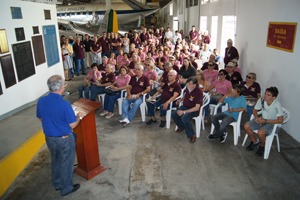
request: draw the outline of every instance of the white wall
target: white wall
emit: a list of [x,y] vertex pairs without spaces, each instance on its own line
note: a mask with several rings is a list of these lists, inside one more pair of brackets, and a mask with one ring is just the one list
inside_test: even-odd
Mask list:
[[[283,128],[297,140],[300,141],[299,127],[298,126],[300,115],[299,97],[300,97],[299,69],[300,53],[300,33],[299,29],[300,21],[300,14],[299,10],[300,6],[300,1],[294,0],[287,0],[283,1],[279,0],[260,0],[244,1],[240,0],[237,4],[237,29],[236,46],[241,54],[240,61],[240,65],[243,66],[243,74],[253,71],[257,73],[258,77],[258,82],[261,84],[263,91],[268,87],[273,86],[277,86],[279,90],[279,96],[278,98],[283,106],[287,108],[291,113],[291,118],[287,125]],[[266,46],[266,41],[268,28],[268,24],[270,21],[277,22],[298,22],[297,34],[293,53],[283,51],[267,47]]]
[[[220,48],[221,33],[222,27],[222,16],[227,15],[237,15],[237,21],[236,39],[235,45],[240,53],[240,59],[239,64],[242,69],[243,78],[250,71],[257,73],[257,80],[261,85],[263,94],[266,88],[272,86],[278,87],[279,91],[279,100],[291,113],[290,121],[283,127],[291,136],[300,141],[299,127],[297,123],[300,116],[300,108],[299,104],[300,94],[299,72],[300,66],[300,33],[299,29],[300,23],[300,1],[296,0],[253,0],[249,1],[243,0],[222,0],[200,6],[200,16],[208,16],[208,31],[210,28],[211,16],[218,16],[219,20],[217,44],[217,48]],[[298,22],[298,26],[297,31],[294,52],[292,53],[266,47],[266,40],[269,21],[278,22]],[[193,11],[187,13],[190,17],[189,28],[194,21],[198,13]],[[179,20],[183,20],[185,15],[179,15]],[[174,10],[174,14],[179,11]],[[181,25],[180,29],[184,28]]]
[[[0,54],[0,56],[11,54],[13,62],[17,83],[7,89],[6,89],[2,72],[0,69],[0,77],[3,93],[0,97],[0,103],[1,107],[0,112],[0,118],[13,110],[16,110],[24,105],[34,101],[48,91],[46,82],[49,76],[55,74],[59,74],[63,75],[63,69],[61,61],[58,63],[48,68],[47,61],[44,63],[35,67],[35,74],[19,82],[18,83],[17,74],[14,61],[12,49],[11,45],[20,42],[31,41],[31,37],[33,36],[32,26],[39,26],[40,35],[42,35],[42,26],[47,25],[55,25],[57,30],[57,40],[59,43],[59,33],[57,28],[56,11],[55,5],[43,4],[23,1],[7,0],[1,0],[0,13],[0,30],[5,28],[9,46],[9,53]],[[13,19],[12,20],[10,6],[17,7],[21,7],[23,19]],[[15,27],[23,27],[25,34],[25,40],[17,42],[15,34]],[[44,9],[51,10],[51,20],[44,20]],[[60,44],[58,43],[59,53],[60,51]],[[33,55],[34,57],[33,48],[32,50]]]

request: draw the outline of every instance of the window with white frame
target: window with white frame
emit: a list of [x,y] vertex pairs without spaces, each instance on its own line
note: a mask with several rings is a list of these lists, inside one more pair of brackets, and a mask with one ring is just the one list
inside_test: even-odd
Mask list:
[[200,30],[203,31],[207,30],[207,16],[200,16]]
[[221,55],[224,55],[225,51],[225,49],[227,46],[227,41],[228,39],[232,39],[233,43],[233,45],[235,45],[234,42],[235,42],[236,26],[236,16],[223,16],[222,30],[221,43],[221,47],[220,51]]
[[216,48],[217,43],[218,29],[218,16],[212,16],[211,27],[211,34],[210,32],[211,38],[211,45],[210,43],[211,48]]

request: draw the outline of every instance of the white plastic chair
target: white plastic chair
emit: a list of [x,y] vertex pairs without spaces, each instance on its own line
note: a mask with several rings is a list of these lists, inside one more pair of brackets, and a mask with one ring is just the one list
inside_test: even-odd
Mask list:
[[[143,101],[142,104],[140,105],[141,117],[142,117],[142,122],[145,122],[146,119],[146,109],[147,109],[147,106],[146,106],[146,96],[147,94],[145,94],[143,95]],[[124,94],[124,97],[123,98],[120,98],[118,99],[119,113],[120,113],[120,116],[122,114],[122,102],[123,102],[123,100],[126,98],[127,94],[126,90],[122,91],[123,92],[123,94],[121,94],[121,97],[122,97],[123,94]]]
[[167,111],[166,116],[166,128],[168,129],[170,128],[171,118],[172,111],[178,109],[175,107],[173,107],[173,103],[177,101],[179,99],[183,98],[185,92],[186,86],[181,90],[181,93],[174,101],[170,103],[170,107],[169,108]]
[[[238,117],[237,121],[233,122],[228,125],[231,125],[233,127],[234,141],[234,145],[237,145],[238,141],[238,137],[240,136],[240,127],[242,115],[243,111],[240,111]],[[223,103],[218,103],[214,110],[214,115],[217,114],[217,111],[220,106],[222,106]],[[215,128],[212,122],[211,126],[211,130],[210,134],[213,134]],[[228,105],[226,103],[226,105],[228,109]],[[221,120],[218,121],[221,122]]]
[[202,104],[199,112],[199,115],[198,116],[193,118],[195,120],[196,130],[196,137],[199,138],[200,136],[201,126],[201,124],[203,128],[204,126],[204,107],[209,104],[210,98],[210,94],[208,93],[203,93],[203,106]]
[[[277,140],[277,148],[278,152],[280,152],[280,148],[279,137],[278,133],[276,133],[276,130],[280,124],[275,124],[270,135],[266,137],[265,145],[264,158],[264,159],[268,159],[269,157],[270,152],[272,145],[272,144],[274,137],[275,136]],[[283,108],[282,107],[283,113],[283,124],[287,123],[290,117],[290,113],[287,109]],[[242,144],[242,146],[244,146],[248,137],[248,134],[246,134],[244,140]],[[254,119],[254,117],[252,114],[251,119]],[[257,133],[257,130],[253,131],[256,133]]]
[[103,94],[99,94],[98,97],[99,101],[103,102],[102,103],[102,108],[104,105],[105,97],[105,93]]
[[121,89],[121,93],[120,98],[117,99],[118,105],[119,116],[120,115],[122,115],[122,104],[123,100],[126,96],[127,94],[126,93],[126,89],[122,90]]

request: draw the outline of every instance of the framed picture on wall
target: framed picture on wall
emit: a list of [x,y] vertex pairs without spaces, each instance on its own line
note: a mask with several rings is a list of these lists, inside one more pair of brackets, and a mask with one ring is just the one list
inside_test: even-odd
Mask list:
[[1,54],[9,52],[8,42],[5,29],[0,29],[0,52]]
[[50,67],[59,62],[60,61],[60,57],[58,49],[58,44],[57,40],[56,31],[55,25],[46,25],[48,26],[43,26],[43,31],[42,29],[43,34],[45,49],[47,61],[48,67]]
[[46,62],[45,58],[44,47],[43,42],[42,35],[35,35],[37,36],[32,36],[32,43],[34,55],[36,67],[37,66],[41,64]]
[[39,28],[40,27],[36,26],[31,27],[33,28],[33,34],[39,34]]
[[51,14],[50,10],[44,10],[44,14],[45,20],[51,20]]
[[10,6],[11,10],[12,19],[22,19],[22,14],[21,7],[11,7]]
[[30,41],[25,41],[27,42],[17,43],[12,45],[13,54],[14,56],[15,66],[19,82],[35,74],[35,69],[32,52],[31,45]]
[[25,40],[25,37],[24,28],[22,27],[18,28],[15,28],[16,40],[19,41]]
[[8,88],[16,84],[16,79],[13,64],[11,54],[10,54],[8,55],[7,55],[0,57],[0,61],[3,75],[6,88]]

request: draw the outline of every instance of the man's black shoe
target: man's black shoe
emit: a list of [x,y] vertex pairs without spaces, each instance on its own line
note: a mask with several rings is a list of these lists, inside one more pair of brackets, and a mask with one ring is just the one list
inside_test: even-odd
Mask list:
[[164,128],[166,124],[166,121],[162,121],[161,119],[161,122],[159,126],[159,127]]
[[219,138],[214,134],[210,134],[206,137],[211,140]]
[[62,195],[60,196],[65,196],[71,193],[76,191],[80,188],[80,184],[74,184],[73,187],[72,191],[71,191],[68,193]]
[[149,125],[153,123],[156,123],[157,121],[152,119],[152,118],[145,123],[148,125]]
[[252,151],[255,147],[259,145],[259,142],[255,143],[251,141],[250,143],[246,148],[247,151]]
[[259,147],[259,148],[257,152],[256,153],[257,156],[260,157],[264,155],[264,151],[265,151],[264,147],[260,146]]

